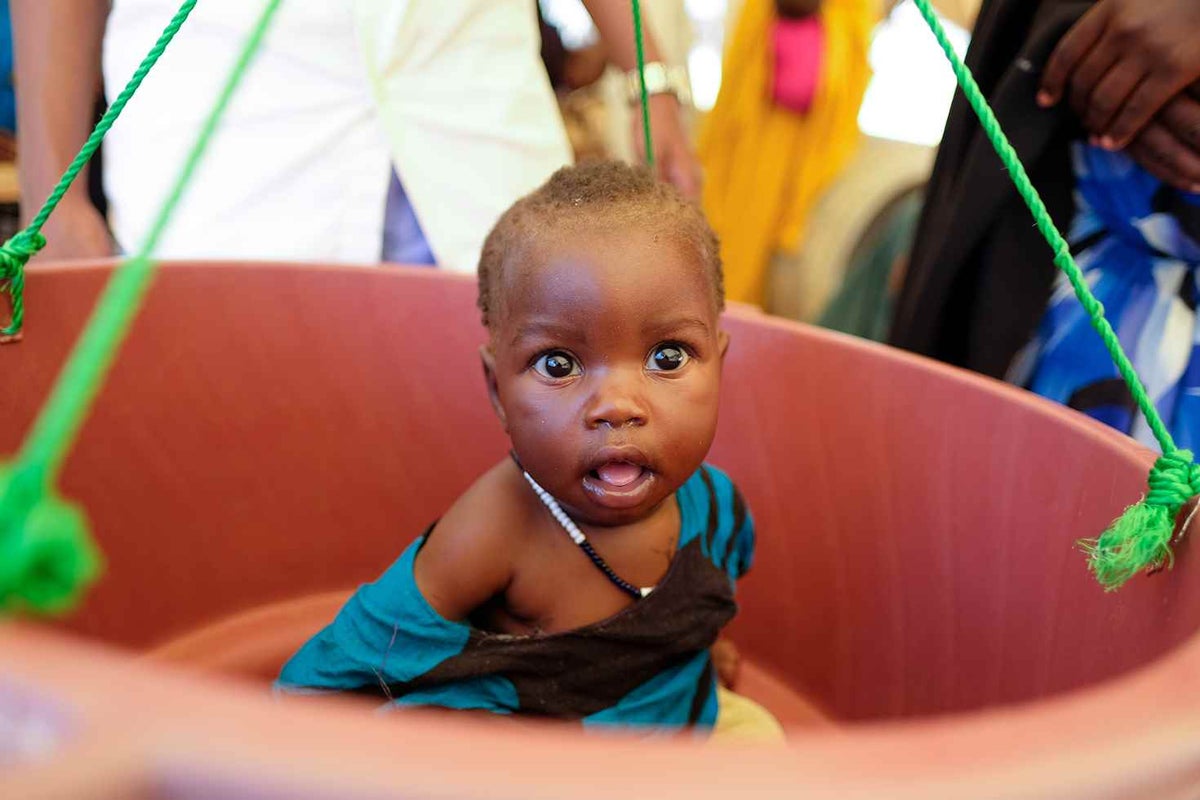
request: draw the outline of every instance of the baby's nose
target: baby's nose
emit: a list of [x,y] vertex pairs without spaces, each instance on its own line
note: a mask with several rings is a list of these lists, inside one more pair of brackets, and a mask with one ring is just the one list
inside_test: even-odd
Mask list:
[[596,386],[588,405],[585,422],[590,429],[605,426],[613,428],[645,425],[647,421],[646,406],[640,394],[641,375],[639,369],[637,375],[629,374],[632,370],[606,370],[604,374],[598,376]]

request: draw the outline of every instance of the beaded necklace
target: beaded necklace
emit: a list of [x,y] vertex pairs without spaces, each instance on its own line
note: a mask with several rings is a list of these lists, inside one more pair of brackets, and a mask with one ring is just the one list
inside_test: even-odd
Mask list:
[[522,470],[522,474],[537,496],[570,537],[615,586],[636,600],[641,600],[654,591],[655,587],[636,587],[618,576],[607,563],[594,549],[583,533],[563,510],[555,498],[548,492],[522,467],[518,460],[517,465]]

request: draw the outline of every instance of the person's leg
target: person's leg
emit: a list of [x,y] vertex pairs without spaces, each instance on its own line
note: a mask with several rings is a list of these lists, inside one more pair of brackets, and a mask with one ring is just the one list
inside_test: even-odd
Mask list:
[[785,742],[785,734],[781,725],[767,709],[752,700],[722,688],[718,688],[718,714],[712,737],[714,741],[727,742]]

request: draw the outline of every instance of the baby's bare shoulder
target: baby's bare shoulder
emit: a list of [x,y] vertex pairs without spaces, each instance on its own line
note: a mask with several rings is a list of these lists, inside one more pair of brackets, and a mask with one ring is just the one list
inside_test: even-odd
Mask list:
[[511,461],[505,460],[488,471],[457,499],[436,526],[436,535],[459,539],[465,539],[479,547],[512,546],[527,528],[529,514],[528,489],[519,471]]
[[528,530],[527,505],[520,500],[521,476],[509,462],[503,462],[487,472],[459,497],[434,528],[416,560],[415,571],[418,586],[428,602],[444,616],[451,619],[460,619],[504,590],[510,583]]

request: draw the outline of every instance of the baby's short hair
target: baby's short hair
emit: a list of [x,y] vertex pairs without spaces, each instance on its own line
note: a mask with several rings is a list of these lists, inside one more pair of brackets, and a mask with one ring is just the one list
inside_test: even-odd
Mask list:
[[648,169],[614,161],[593,161],[559,169],[538,189],[519,200],[502,215],[485,240],[478,268],[478,303],[484,326],[490,328],[497,318],[498,302],[496,291],[503,271],[516,259],[526,256],[540,233],[562,226],[576,227],[594,221],[600,224],[648,227],[659,230],[667,229],[679,242],[693,249],[708,273],[717,309],[724,308],[724,282],[717,237],[698,207],[684,199],[673,187],[656,179]]

